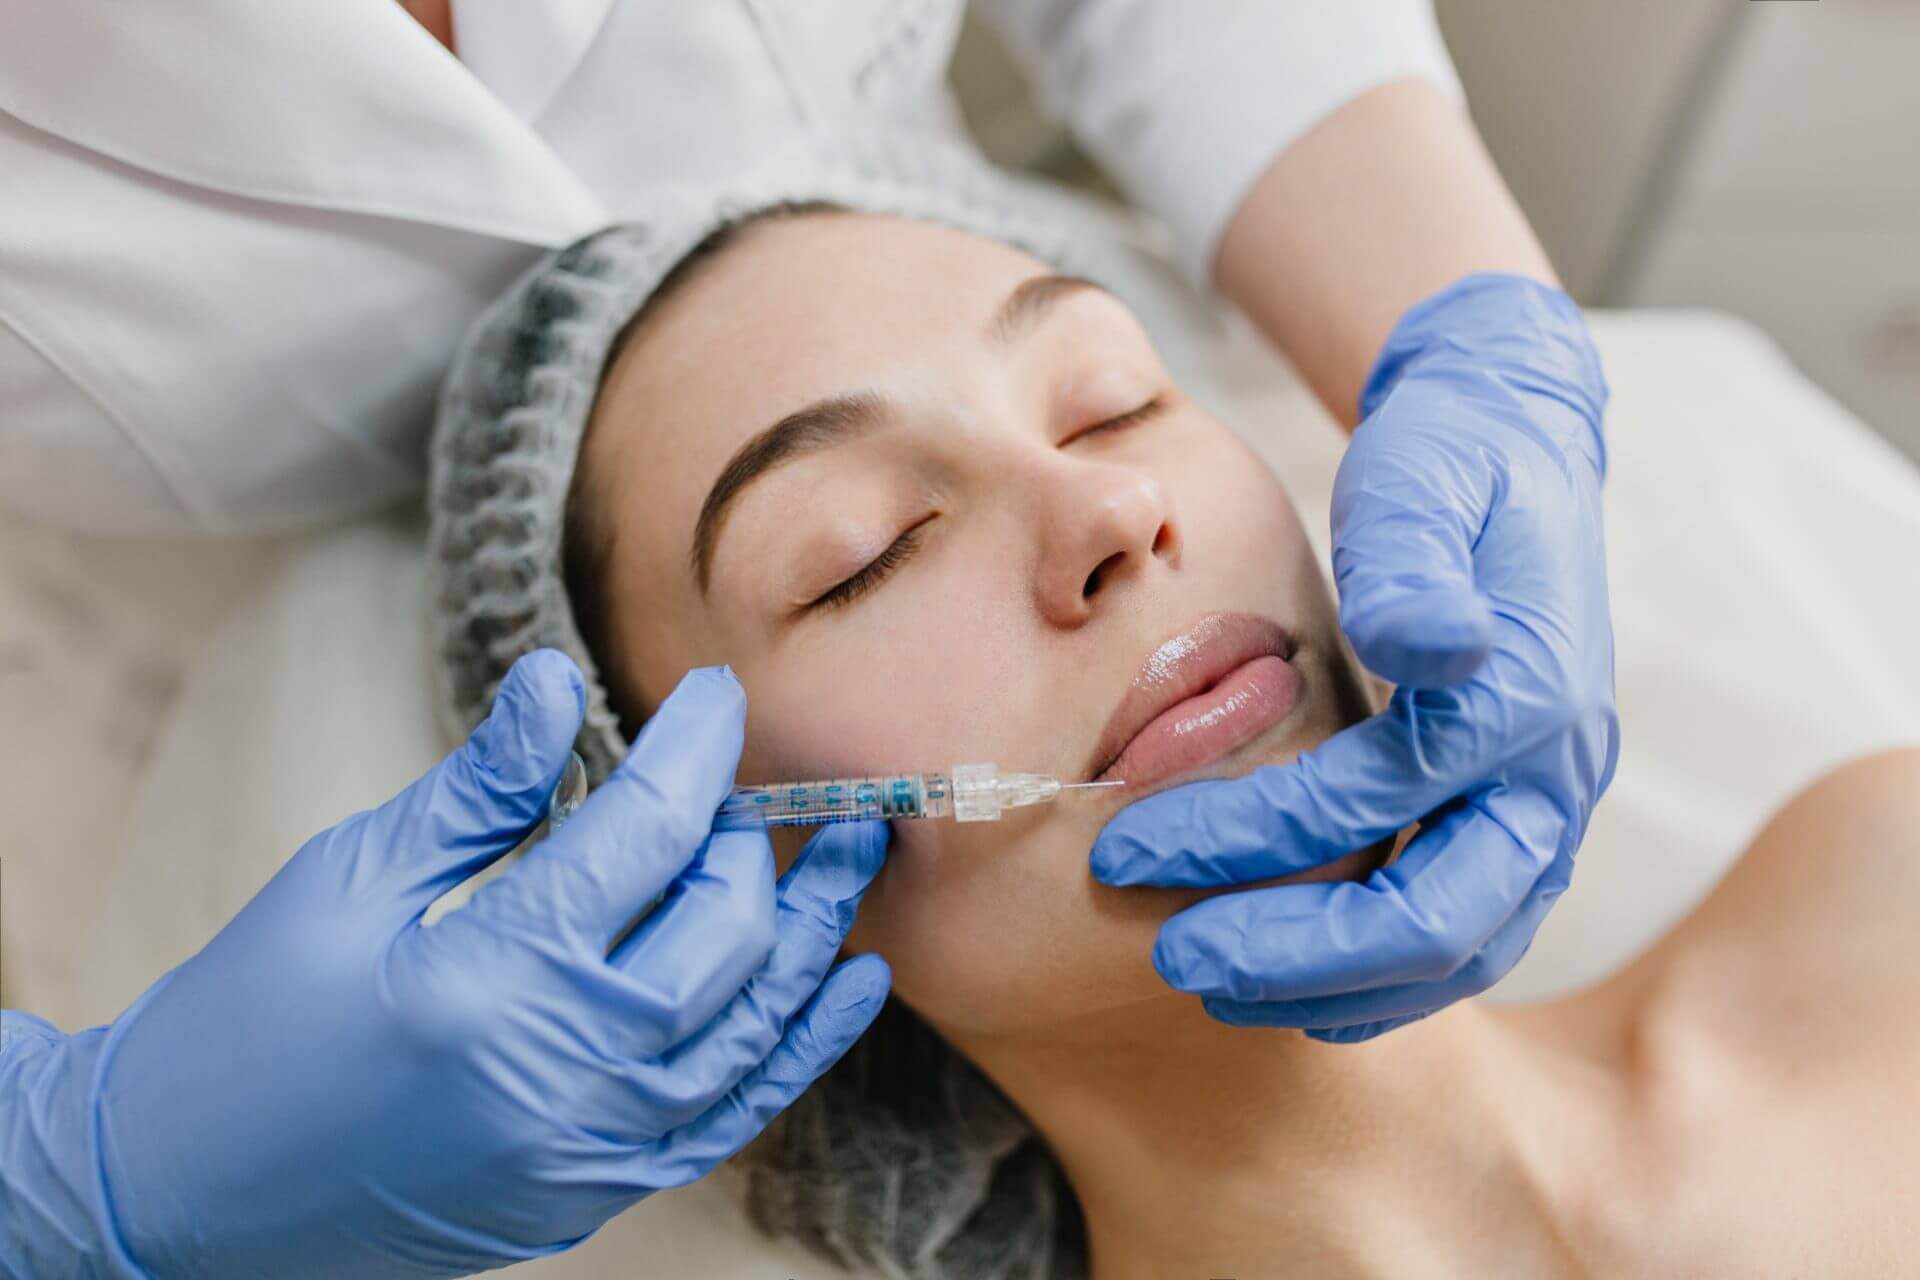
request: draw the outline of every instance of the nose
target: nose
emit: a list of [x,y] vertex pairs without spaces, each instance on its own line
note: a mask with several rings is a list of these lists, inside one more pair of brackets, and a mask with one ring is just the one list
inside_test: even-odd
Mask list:
[[1041,612],[1056,625],[1070,627],[1082,624],[1127,581],[1142,578],[1155,562],[1176,566],[1182,541],[1170,498],[1160,480],[1139,467],[1069,460],[1055,468],[1044,487],[1046,510],[1040,568],[1036,584]]

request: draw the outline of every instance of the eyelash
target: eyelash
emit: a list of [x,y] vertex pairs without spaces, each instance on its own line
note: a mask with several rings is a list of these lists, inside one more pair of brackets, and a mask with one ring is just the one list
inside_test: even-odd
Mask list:
[[1069,443],[1094,433],[1122,429],[1140,424],[1160,415],[1170,406],[1164,395],[1156,394],[1140,406],[1087,428],[1069,438]]
[[839,607],[849,604],[877,586],[895,569],[918,549],[920,525],[916,525],[905,532],[874,560],[806,606],[807,611]]
[[[872,590],[919,549],[922,522],[906,531],[878,556],[858,571],[806,605],[804,610],[811,611],[844,607]],[[1140,406],[1090,427],[1071,438],[1078,439],[1097,431],[1117,430],[1140,424],[1162,413],[1169,406],[1164,396],[1156,395]]]

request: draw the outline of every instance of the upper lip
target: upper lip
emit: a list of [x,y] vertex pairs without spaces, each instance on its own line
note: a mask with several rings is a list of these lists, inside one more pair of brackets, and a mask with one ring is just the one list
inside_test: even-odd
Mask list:
[[1157,644],[1149,652],[1101,733],[1083,777],[1093,781],[1111,767],[1137,734],[1168,708],[1210,687],[1244,663],[1267,654],[1290,660],[1296,647],[1292,634],[1271,619],[1248,613],[1218,612],[1205,615],[1195,624]]

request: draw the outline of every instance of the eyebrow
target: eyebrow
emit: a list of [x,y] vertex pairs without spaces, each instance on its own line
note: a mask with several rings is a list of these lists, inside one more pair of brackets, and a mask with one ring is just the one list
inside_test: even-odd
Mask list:
[[1058,274],[1046,274],[1027,279],[1013,289],[998,309],[988,328],[989,337],[998,345],[1009,345],[1030,333],[1058,303],[1070,296],[1086,290],[1107,292],[1099,283],[1082,277]]
[[[896,414],[892,403],[876,393],[861,392],[825,398],[787,415],[749,440],[734,453],[711,486],[697,518],[690,553],[691,567],[702,594],[708,592],[713,557],[730,508],[753,482],[780,466],[851,441],[891,421]],[[1074,276],[1048,273],[1022,281],[1004,299],[988,325],[987,336],[996,346],[1007,347],[1028,335],[1061,300],[1088,289],[1106,291],[1094,281]]]
[[696,522],[691,553],[692,567],[703,595],[708,590],[712,558],[730,506],[752,482],[781,465],[833,447],[868,433],[892,417],[892,404],[877,394],[865,392],[825,398],[786,416],[748,441],[732,456],[708,492]]

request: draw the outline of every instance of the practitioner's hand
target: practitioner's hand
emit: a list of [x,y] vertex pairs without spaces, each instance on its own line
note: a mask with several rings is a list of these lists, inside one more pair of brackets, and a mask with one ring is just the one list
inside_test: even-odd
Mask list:
[[1569,876],[1592,809],[1613,775],[1619,745],[1601,519],[1606,385],[1581,313],[1563,293],[1518,276],[1472,275],[1413,308],[1397,325],[1363,393],[1360,424],[1336,478],[1331,517],[1342,626],[1364,663],[1398,686],[1387,711],[1338,734],[1294,762],[1238,779],[1177,787],[1121,810],[1092,850],[1093,874],[1112,885],[1224,885],[1308,870],[1422,822],[1400,859],[1361,882],[1278,886],[1213,896],[1167,921],[1153,953],[1159,973],[1227,1023],[1296,1027],[1327,1041],[1362,1040],[1488,988],[1518,962]]
[[[851,1045],[878,1013],[890,976],[879,957],[860,957],[827,972],[886,848],[884,824],[836,826],[812,842],[778,884],[765,833],[709,833],[741,751],[746,699],[725,668],[692,672],[660,708],[623,764],[564,827],[430,928],[419,919],[434,898],[513,847],[541,817],[582,718],[580,676],[558,653],[527,656],[505,680],[490,717],[465,746],[392,801],[312,839],[203,951],[164,977],[111,1026],[56,1042],[31,1073],[49,1078],[48,1124],[81,1153],[66,1183],[99,1200],[107,1230],[95,1245],[85,1223],[45,1235],[47,1274],[128,1274],[129,1259],[154,1277],[451,1277],[563,1250],[648,1193],[694,1181],[744,1145]],[[61,1239],[120,1260],[94,1271],[56,1253]],[[662,890],[667,897],[616,949],[623,927]]]

